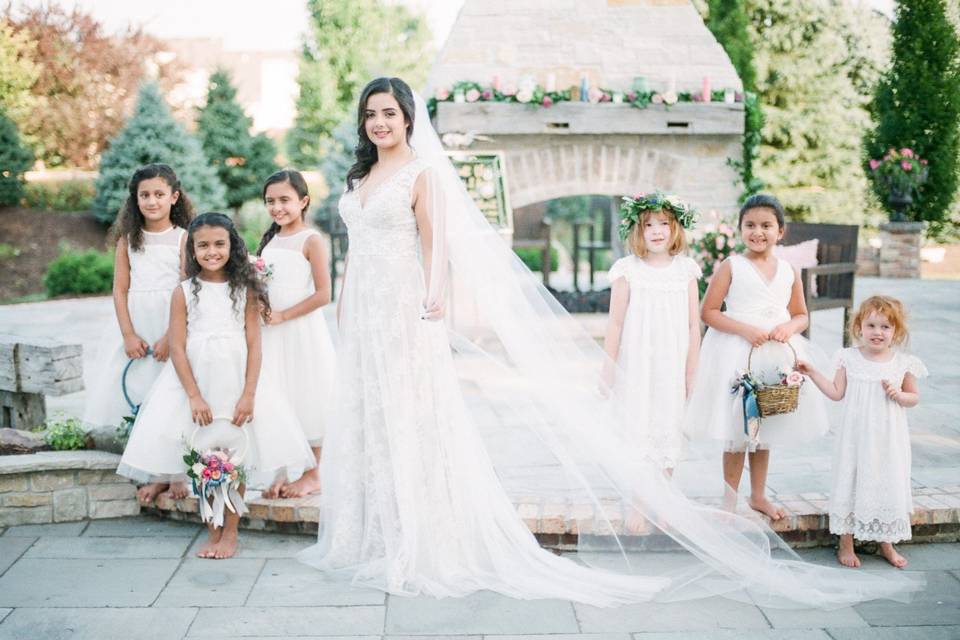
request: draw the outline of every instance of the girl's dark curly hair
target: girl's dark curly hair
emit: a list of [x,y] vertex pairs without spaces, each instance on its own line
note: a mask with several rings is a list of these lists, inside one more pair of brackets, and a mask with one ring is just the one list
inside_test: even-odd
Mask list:
[[365,114],[367,102],[371,95],[379,93],[388,93],[396,99],[407,124],[406,139],[408,144],[413,133],[416,108],[412,90],[402,79],[394,77],[381,77],[373,80],[364,87],[358,103],[358,142],[355,148],[356,163],[348,171],[346,180],[348,191],[352,190],[357,182],[367,175],[378,159],[377,148],[367,135],[365,128]]
[[233,304],[234,311],[242,315],[244,310],[240,308],[242,291],[246,291],[247,296],[254,295],[259,302],[261,315],[265,318],[270,314],[271,309],[265,285],[256,275],[254,268],[249,259],[246,247],[229,216],[216,212],[208,212],[200,215],[189,224],[186,245],[186,274],[191,283],[191,290],[195,300],[198,300],[198,295],[202,285],[198,276],[201,270],[194,248],[194,235],[197,229],[204,226],[225,228],[228,232],[230,244],[229,258],[224,267],[230,289],[230,297]]
[[163,179],[174,193],[179,192],[178,201],[171,206],[170,218],[171,224],[186,229],[194,215],[193,205],[182,188],[180,182],[172,168],[166,164],[154,163],[141,167],[135,171],[129,183],[129,194],[119,213],[111,233],[112,242],[116,242],[120,238],[126,238],[131,251],[141,251],[143,244],[143,231],[145,219],[138,205],[138,189],[142,181],[158,177]]
[[[281,183],[289,183],[301,200],[305,197],[309,198],[309,193],[307,184],[303,176],[299,171],[292,169],[283,169],[272,174],[265,182],[262,191],[262,199],[265,200],[268,187],[274,184]],[[280,230],[280,225],[273,221],[262,237],[256,253],[259,256],[270,241]],[[307,205],[301,210],[301,218],[305,219],[306,214],[310,204],[308,199]]]

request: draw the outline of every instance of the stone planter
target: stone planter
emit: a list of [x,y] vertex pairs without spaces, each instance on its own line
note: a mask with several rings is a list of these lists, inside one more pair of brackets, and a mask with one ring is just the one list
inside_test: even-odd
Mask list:
[[879,253],[879,264],[878,269],[880,277],[903,278],[919,278],[921,274],[921,258],[920,253],[923,237],[923,224],[918,222],[888,222],[880,226],[882,246]]

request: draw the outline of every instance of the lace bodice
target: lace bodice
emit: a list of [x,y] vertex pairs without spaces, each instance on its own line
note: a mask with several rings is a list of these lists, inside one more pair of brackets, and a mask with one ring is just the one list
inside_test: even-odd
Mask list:
[[415,158],[366,194],[366,200],[361,207],[358,187],[344,193],[339,202],[339,211],[348,229],[350,256],[374,255],[379,256],[416,256],[418,248],[416,220],[412,213],[410,197],[415,180],[426,166],[419,160]]
[[244,315],[246,295],[245,291],[241,293],[235,306],[231,299],[229,283],[211,282],[199,280],[200,288],[195,297],[193,291],[193,283],[190,278],[180,283],[186,299],[187,309],[188,339],[204,334],[243,332],[245,327]]
[[673,291],[687,293],[690,280],[696,280],[703,276],[701,270],[694,260],[686,256],[678,255],[665,267],[652,267],[639,257],[631,255],[619,259],[613,264],[608,273],[608,278],[611,283],[619,277],[627,278],[631,291],[640,290]]
[[863,356],[859,349],[855,347],[840,349],[833,358],[834,368],[845,367],[847,379],[862,382],[878,382],[884,380],[895,382],[900,382],[906,373],[911,373],[917,378],[922,378],[928,375],[927,369],[920,359],[913,355],[903,352],[897,351],[889,361],[883,362],[870,360]]
[[776,323],[788,321],[791,317],[788,310],[795,274],[790,265],[783,259],[777,259],[777,269],[771,281],[766,281],[764,276],[745,256],[733,255],[730,259],[732,279],[725,301],[727,315],[739,320],[756,324]]
[[127,249],[130,266],[130,284],[129,291],[172,291],[180,280],[180,250],[181,240],[186,231],[179,227],[173,226],[165,231],[156,233],[143,231],[143,243],[139,252]]

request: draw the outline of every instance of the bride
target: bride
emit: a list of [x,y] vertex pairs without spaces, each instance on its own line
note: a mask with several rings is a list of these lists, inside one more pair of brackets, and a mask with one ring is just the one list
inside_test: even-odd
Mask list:
[[[359,100],[356,163],[349,169],[339,211],[349,231],[349,252],[337,315],[340,327],[336,404],[321,469],[323,487],[318,544],[302,552],[301,560],[324,571],[343,573],[359,584],[402,595],[461,596],[484,589],[519,598],[559,598],[600,606],[723,595],[767,606],[832,608],[874,598],[906,598],[923,584],[905,575],[877,575],[803,563],[764,524],[692,502],[655,468],[647,468],[621,437],[615,416],[595,390],[603,353],[526,269],[471,201],[429,122],[424,102],[399,78],[377,78],[366,86]],[[553,501],[576,508],[581,552],[574,561],[543,550],[517,513],[507,490],[541,491]],[[511,452],[508,460],[493,460],[484,438],[502,438]],[[484,402],[467,407],[460,384],[473,384]],[[646,528],[647,536],[617,536],[625,527],[630,534]]]

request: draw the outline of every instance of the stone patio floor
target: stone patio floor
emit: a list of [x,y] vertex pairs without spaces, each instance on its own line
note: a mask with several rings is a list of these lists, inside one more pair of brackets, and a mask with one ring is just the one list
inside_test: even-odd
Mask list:
[[[314,541],[308,536],[243,532],[238,558],[221,562],[200,561],[192,556],[201,532],[197,525],[141,517],[127,519],[11,527],[0,536],[0,638],[185,638],[189,637],[300,638],[453,638],[473,640],[492,635],[499,640],[637,640],[686,639],[907,640],[960,638],[960,543],[911,545],[902,548],[911,561],[909,570],[926,574],[928,588],[909,605],[880,601],[831,612],[769,610],[712,598],[692,604],[642,604],[606,610],[560,601],[519,601],[484,592],[456,600],[394,597],[332,581],[291,559],[296,552]],[[960,365],[956,343],[960,330],[960,283],[948,281],[907,281],[861,278],[857,280],[858,299],[880,292],[900,297],[911,312],[911,346],[932,372],[922,384],[922,404],[911,411],[914,490],[960,485]],[[0,332],[31,336],[49,336],[84,344],[86,376],[92,376],[99,333],[112,314],[109,298],[91,298],[0,307]],[[826,439],[792,451],[775,454],[770,474],[770,488],[778,495],[824,494],[827,490],[830,442]],[[840,312],[819,312],[813,315],[813,341],[829,352],[840,346]],[[78,415],[83,403],[83,392],[49,400],[49,409]],[[800,550],[806,560],[833,565],[832,549]],[[876,557],[866,557],[864,570],[894,571]],[[696,473],[689,479],[693,493],[710,473]],[[604,318],[587,316],[581,319],[596,333]]]

